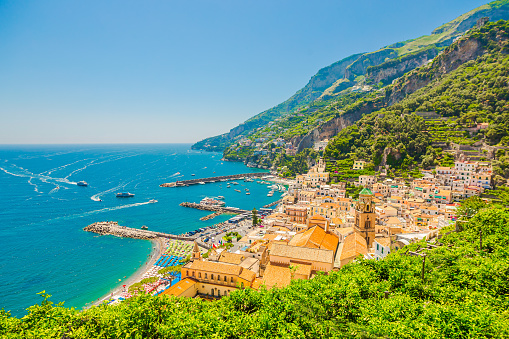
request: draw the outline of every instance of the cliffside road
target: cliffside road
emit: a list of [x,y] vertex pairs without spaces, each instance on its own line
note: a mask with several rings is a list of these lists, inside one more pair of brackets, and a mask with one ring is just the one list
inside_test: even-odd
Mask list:
[[178,187],[185,186],[202,183],[210,183],[220,181],[224,181],[249,177],[263,177],[271,174],[270,173],[264,172],[260,172],[256,173],[252,173],[242,174],[223,176],[204,178],[195,179],[179,181],[168,183],[164,183],[159,186],[161,187]]

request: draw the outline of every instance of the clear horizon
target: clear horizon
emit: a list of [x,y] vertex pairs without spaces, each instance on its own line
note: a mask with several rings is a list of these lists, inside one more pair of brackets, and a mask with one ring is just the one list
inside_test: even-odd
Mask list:
[[229,1],[213,2],[200,0],[195,2],[155,1],[148,7],[132,1],[92,2],[78,3],[56,0],[45,2],[29,2],[5,1],[0,4],[0,75],[0,145],[117,144],[158,144],[193,143],[206,137],[224,133],[249,118],[284,101],[305,85],[318,70],[352,54],[372,51],[393,43],[429,34],[434,28],[488,2],[476,0],[430,1],[410,2],[401,0],[386,2],[372,0],[307,2],[303,1]]

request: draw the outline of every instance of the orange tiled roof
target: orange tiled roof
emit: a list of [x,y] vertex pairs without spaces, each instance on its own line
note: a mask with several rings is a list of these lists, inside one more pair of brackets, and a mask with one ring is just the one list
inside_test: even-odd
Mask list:
[[219,262],[221,262],[233,264],[237,265],[241,263],[245,258],[245,256],[241,254],[238,254],[225,251],[222,251],[218,259]]
[[254,280],[256,277],[256,273],[248,269],[243,269],[239,277],[242,279],[246,280],[250,282],[254,281]]
[[325,232],[321,227],[315,226],[307,230],[294,236],[294,237],[289,243],[289,245],[296,246],[312,248],[317,248],[331,250],[335,252],[340,239],[335,234]]
[[346,237],[341,251],[340,260],[355,257],[359,255],[363,255],[367,253],[367,244],[365,238],[361,235],[355,232],[354,233]]
[[269,264],[266,269],[263,278],[263,283],[269,288],[276,286],[281,288],[289,285],[291,281],[291,272],[288,267],[278,266]]
[[287,245],[277,244],[273,244],[270,256],[279,256],[288,258],[292,259],[312,261],[326,263],[332,263],[334,260],[334,252],[331,250],[303,247]]
[[193,269],[215,273],[235,275],[239,276],[241,272],[242,267],[235,265],[227,264],[218,262],[206,261],[193,261],[188,268]]
[[194,279],[187,277],[168,289],[162,292],[161,295],[170,295],[177,296],[177,297],[181,295],[188,290],[195,287],[195,286],[198,282]]

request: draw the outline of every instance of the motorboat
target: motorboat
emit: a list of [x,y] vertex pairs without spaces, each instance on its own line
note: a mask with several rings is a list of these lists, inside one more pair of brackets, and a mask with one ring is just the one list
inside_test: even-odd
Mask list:
[[147,202],[151,203],[157,203],[158,201],[154,199],[152,199]]
[[226,199],[225,198],[224,196],[218,196],[217,199],[222,200]]
[[132,193],[127,192],[123,192],[121,193],[116,193],[116,197],[120,198],[127,197],[134,197],[134,194]]
[[199,182],[199,184],[204,185],[205,185],[205,182]]
[[75,185],[80,186],[84,186],[84,187],[88,186],[88,183],[84,181],[80,181]]

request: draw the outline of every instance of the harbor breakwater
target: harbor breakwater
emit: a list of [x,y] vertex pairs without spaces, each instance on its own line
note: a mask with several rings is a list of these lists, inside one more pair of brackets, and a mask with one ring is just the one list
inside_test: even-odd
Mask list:
[[270,175],[270,173],[264,172],[258,172],[254,173],[250,173],[231,175],[212,177],[206,178],[201,178],[186,180],[179,181],[168,183],[164,183],[159,186],[161,187],[179,187],[203,183],[210,183],[220,181],[226,181],[234,179],[241,179],[249,177],[264,177]]
[[190,241],[194,241],[196,238],[196,236],[193,237],[176,235],[166,233],[143,230],[118,225],[118,222],[111,222],[97,222],[87,226],[84,229],[84,231],[96,233],[102,235],[111,235],[119,237],[138,239],[150,240],[154,240],[159,237],[178,240]]
[[233,207],[228,207],[214,206],[202,204],[188,202],[184,202],[179,205],[183,207],[193,208],[201,210],[216,212],[225,214],[229,213],[236,214],[240,214],[244,213],[249,212],[249,211]]

